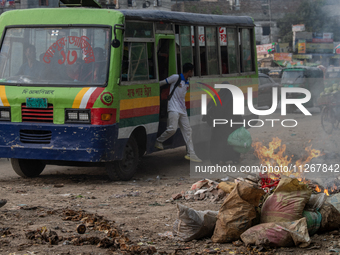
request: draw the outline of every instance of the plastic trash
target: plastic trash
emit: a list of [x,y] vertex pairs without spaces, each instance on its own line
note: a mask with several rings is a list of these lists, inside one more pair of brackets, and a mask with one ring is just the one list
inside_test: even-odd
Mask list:
[[197,240],[201,238],[207,237],[211,237],[213,233],[215,226],[217,218],[216,217],[218,213],[217,211],[212,211],[208,210],[204,211],[197,211],[193,209],[177,203],[178,215],[178,219],[175,221],[173,229],[173,234],[183,241],[190,241],[195,239]]
[[231,133],[228,138],[228,144],[232,146],[234,150],[240,153],[244,153],[248,152],[251,148],[252,140],[251,135],[248,130],[244,127],[240,127]]

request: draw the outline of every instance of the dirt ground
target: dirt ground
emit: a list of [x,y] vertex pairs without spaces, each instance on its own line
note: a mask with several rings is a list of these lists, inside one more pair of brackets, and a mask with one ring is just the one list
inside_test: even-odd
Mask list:
[[[175,149],[144,156],[140,162],[138,174],[133,180],[126,182],[110,182],[102,168],[84,168],[48,166],[38,178],[28,179],[17,177],[11,168],[10,163],[7,159],[0,159],[0,190],[1,198],[7,199],[8,203],[0,209],[0,254],[132,254],[128,251],[124,251],[122,242],[105,249],[105,241],[100,242],[100,248],[96,241],[92,242],[95,238],[102,240],[114,229],[116,234],[123,238],[128,237],[130,241],[125,240],[129,247],[136,245],[146,253],[151,253],[157,250],[158,254],[324,254],[340,252],[340,238],[339,231],[313,236],[311,245],[307,248],[279,248],[266,250],[260,247],[238,247],[232,244],[215,244],[209,239],[187,242],[182,242],[170,237],[165,237],[160,235],[172,230],[177,216],[176,202],[198,210],[219,210],[222,201],[212,202],[209,198],[200,201],[191,199],[172,200],[171,195],[178,193],[188,191],[193,183],[199,179],[190,178],[189,162],[184,159],[185,147]],[[310,145],[314,148],[325,152],[327,156],[319,158],[317,162],[340,163],[338,146],[340,130],[334,131],[332,135],[327,135],[321,130],[320,113],[316,109],[311,117],[296,113],[286,118],[295,118],[299,123],[297,128],[273,128],[269,127],[249,129],[254,141],[261,141],[265,146],[275,137],[279,137],[287,147],[286,152],[296,158],[303,157],[304,148]],[[312,173],[308,178],[313,178],[322,184],[340,175],[339,173]],[[95,217],[99,223],[89,224],[84,234],[77,233],[77,226],[81,224],[80,218],[92,219]],[[259,160],[250,152],[242,156],[242,161],[237,165],[259,165]],[[282,118],[278,112],[271,117]],[[83,216],[75,218],[82,210]],[[108,243],[114,239],[106,238]]]

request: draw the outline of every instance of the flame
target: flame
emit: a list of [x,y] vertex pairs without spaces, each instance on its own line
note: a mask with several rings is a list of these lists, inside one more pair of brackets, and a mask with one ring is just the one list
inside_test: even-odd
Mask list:
[[320,150],[312,149],[311,150],[312,145],[309,145],[311,146],[305,148],[305,152],[306,150],[308,154],[307,156],[304,160],[302,159],[297,160],[295,164],[296,164],[297,167],[303,166],[305,164],[309,162],[310,162],[311,159],[318,157],[322,155]]
[[315,191],[320,192],[321,192],[321,190],[317,184],[315,190]]
[[324,189],[324,192],[328,197],[329,195],[328,189]]
[[[288,155],[284,155],[286,150],[286,145],[282,143],[281,139],[274,137],[267,147],[263,146],[261,142],[256,142],[251,145],[254,147],[254,154],[260,159],[261,165],[269,167],[270,166],[274,167],[277,166],[281,169],[283,168],[290,169],[290,171],[280,171],[279,174],[284,175],[293,175],[302,179],[302,174],[300,170],[303,169],[304,164],[308,163],[312,159],[318,157],[323,154],[319,150],[311,149],[312,145],[305,148],[307,155],[301,159],[297,160],[294,165],[292,162],[293,154],[290,158]],[[271,178],[274,172],[275,171],[271,171],[268,167],[268,173]],[[276,174],[279,172],[275,172]]]

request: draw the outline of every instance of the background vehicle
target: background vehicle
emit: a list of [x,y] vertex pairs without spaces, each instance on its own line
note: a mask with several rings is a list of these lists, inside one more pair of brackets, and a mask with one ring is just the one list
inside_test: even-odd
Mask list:
[[334,129],[338,129],[340,120],[340,92],[335,92],[337,93],[326,94],[321,96],[318,100],[318,104],[322,107],[321,116],[321,123],[322,127],[327,134],[331,134],[333,130]]
[[[46,164],[65,165],[105,166],[109,177],[114,180],[130,180],[136,171],[139,158],[145,154],[154,152],[155,139],[166,128],[166,117],[162,116],[163,105],[159,87],[159,81],[175,73],[181,73],[183,64],[187,62],[193,62],[195,66],[195,75],[191,80],[191,89],[186,98],[186,102],[190,118],[193,122],[201,120],[200,112],[202,88],[216,84],[228,82],[239,85],[245,93],[250,85],[256,101],[258,85],[252,81],[257,80],[256,56],[254,34],[254,21],[249,17],[233,17],[157,11],[123,10],[76,8],[44,8],[9,11],[0,16],[0,30],[2,37],[0,56],[0,157],[11,158],[13,168],[21,177],[37,177],[43,170]],[[182,135],[178,132],[165,145],[166,149],[184,145]],[[34,68],[36,75],[20,74],[22,65],[26,71],[29,57],[38,68]],[[193,134],[197,139],[208,139],[198,131]],[[32,59],[32,55],[29,44],[36,49],[36,54]]]
[[332,67],[332,66],[327,68],[325,76],[325,87],[330,87],[335,83],[339,84],[340,82],[340,67]]
[[[281,85],[284,87],[298,87],[305,88],[311,92],[311,97],[310,101],[304,104],[305,107],[310,107],[317,106],[317,100],[320,94],[324,89],[324,85],[323,72],[321,69],[314,67],[298,66],[300,67],[292,67],[283,69],[282,74]],[[299,93],[291,93],[287,94],[287,98],[301,98],[305,96]],[[293,112],[295,109],[295,105],[288,105],[287,112]]]
[[268,74],[268,76],[269,76],[277,83],[281,83],[282,71],[282,69],[273,69],[275,70],[270,70]]
[[278,83],[277,83],[270,77],[269,76],[262,73],[260,73],[258,74],[259,80],[258,99],[258,106],[266,106],[271,107],[272,105],[272,100],[273,96],[272,89],[273,87],[277,87],[278,89],[278,103],[280,99],[280,89],[281,85]]
[[270,71],[270,69],[266,67],[259,67],[258,70],[259,73],[263,73],[267,75],[268,75],[268,74]]

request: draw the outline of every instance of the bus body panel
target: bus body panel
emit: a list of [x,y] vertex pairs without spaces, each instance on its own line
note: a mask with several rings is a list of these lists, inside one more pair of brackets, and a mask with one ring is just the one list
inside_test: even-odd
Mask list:
[[19,158],[28,159],[51,160],[78,161],[89,162],[103,162],[112,161],[121,158],[121,155],[115,152],[114,148],[118,130],[117,124],[105,126],[87,125],[50,125],[42,123],[37,124],[15,123],[1,123],[0,134],[0,156],[6,158]]

